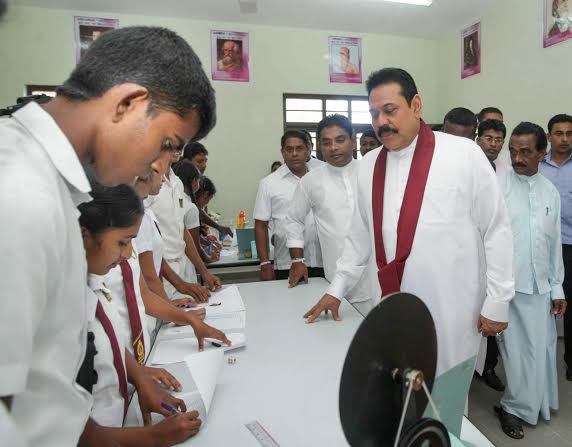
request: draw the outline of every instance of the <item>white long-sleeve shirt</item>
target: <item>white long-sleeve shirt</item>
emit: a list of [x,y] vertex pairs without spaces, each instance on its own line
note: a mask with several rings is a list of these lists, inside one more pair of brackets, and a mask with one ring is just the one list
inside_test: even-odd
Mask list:
[[[514,294],[512,234],[507,210],[498,186],[496,176],[481,149],[472,141],[435,131],[436,143],[412,249],[406,264],[400,290],[416,295],[425,302],[432,314],[436,326],[439,350],[437,373],[442,373],[476,354],[480,337],[477,331],[478,314],[500,323],[508,321],[508,306]],[[341,298],[358,282],[371,254],[375,258],[372,206],[372,184],[374,168],[380,148],[369,152],[359,164],[357,203],[352,219],[352,229],[346,238],[343,255],[338,262],[338,271],[328,290],[329,294]],[[401,151],[388,153],[384,196],[384,213],[382,233],[388,262],[395,258],[398,219],[416,142]],[[375,283],[376,293],[381,296],[380,284]]]
[[[335,275],[337,261],[342,254],[346,233],[351,230],[350,225],[356,199],[358,161],[353,160],[344,167],[336,167],[326,164],[308,173],[300,180],[292,198],[286,220],[286,230],[288,238],[288,248],[304,248],[304,241],[301,237],[305,229],[305,222],[309,212],[313,213],[319,238],[326,279],[332,281]],[[345,297],[351,302],[359,302],[371,299],[372,295],[367,285],[367,278],[362,278],[358,283]]]
[[[274,268],[280,270],[290,269],[291,260],[287,243],[287,239],[285,226],[286,218],[292,197],[300,179],[290,171],[285,163],[273,173],[263,178],[260,182],[254,210],[254,219],[262,221],[272,222],[274,241]],[[305,242],[304,249],[306,264],[310,267],[322,267],[322,257],[313,215],[311,212],[307,217],[303,238]],[[308,169],[312,171],[313,167],[308,164]]]

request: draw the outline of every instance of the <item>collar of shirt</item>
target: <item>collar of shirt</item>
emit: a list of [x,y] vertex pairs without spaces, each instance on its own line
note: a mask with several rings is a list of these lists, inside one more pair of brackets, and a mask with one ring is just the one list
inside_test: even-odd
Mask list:
[[524,175],[518,174],[515,171],[515,175],[521,182],[526,183],[531,187],[533,187],[537,180],[539,179],[540,175],[538,172],[535,174],[531,176]]
[[110,294],[109,290],[106,286],[104,281],[105,277],[103,276],[89,273],[87,279],[89,288],[94,291],[98,291],[100,290]]
[[555,162],[553,160],[552,155],[552,151],[549,151],[544,160],[542,161],[548,164],[557,168],[563,167],[566,164],[572,159],[572,152],[570,155],[563,163],[559,165]]
[[[286,164],[283,164],[282,166],[275,171],[276,174],[277,172],[279,176],[283,178],[289,175],[290,175],[294,177],[299,180],[301,178],[292,173]],[[306,164],[307,169],[307,173],[310,170],[308,166],[308,164]]]
[[356,162],[357,161],[352,158],[349,163],[344,166],[340,167],[337,167],[332,165],[328,163],[326,163],[326,169],[327,169],[334,175],[342,175],[345,173],[350,172],[353,168]]
[[62,177],[71,185],[70,193],[75,206],[92,200],[90,195],[88,194],[91,190],[90,185],[84,170],[71,144],[65,135],[50,115],[46,112],[35,102],[31,102],[26,106],[14,113],[13,118],[29,131],[32,136],[37,140],[44,149],[52,161],[54,165]]
[[416,136],[412,142],[406,147],[400,150],[396,151],[394,151],[388,150],[388,157],[393,157],[391,158],[397,159],[412,158],[413,154],[415,150],[418,138],[418,136]]

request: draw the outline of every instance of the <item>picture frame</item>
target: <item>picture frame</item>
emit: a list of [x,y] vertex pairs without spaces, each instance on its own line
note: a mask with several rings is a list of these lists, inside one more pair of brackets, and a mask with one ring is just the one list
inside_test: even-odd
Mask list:
[[465,79],[481,72],[481,23],[478,22],[461,31],[461,79]]
[[250,61],[249,38],[249,32],[243,32],[211,30],[211,76],[212,80],[228,81],[249,82],[250,78],[250,74],[249,65]]
[[328,41],[329,78],[331,83],[362,83],[362,49],[361,38],[336,36],[329,36]]
[[102,34],[111,30],[117,29],[119,26],[119,20],[117,19],[104,18],[81,16],[74,16],[75,43],[76,57],[76,63],[77,63],[93,42]]
[[543,49],[572,38],[572,2],[569,0],[543,0]]

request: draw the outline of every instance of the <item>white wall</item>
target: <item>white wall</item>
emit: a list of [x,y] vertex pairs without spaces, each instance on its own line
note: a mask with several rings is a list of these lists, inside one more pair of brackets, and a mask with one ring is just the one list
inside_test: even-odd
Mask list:
[[532,121],[546,128],[549,118],[558,113],[572,113],[572,39],[554,46],[544,49],[542,44],[543,26],[543,0],[505,0],[497,2],[496,10],[482,18],[482,59],[481,74],[460,80],[460,30],[464,27],[459,25],[459,32],[450,33],[438,41],[439,82],[438,87],[442,116],[453,107],[464,106],[476,112],[486,106],[498,106],[503,112],[509,133],[520,121]]
[[[282,93],[365,94],[365,85],[329,83],[327,56],[328,36],[341,34],[328,31],[200,21],[98,12],[72,11],[13,7],[0,27],[0,59],[2,65],[0,88],[0,104],[9,105],[21,94],[25,84],[57,84],[63,81],[74,66],[74,42],[73,15],[82,15],[118,18],[121,26],[145,24],[166,26],[178,32],[190,42],[208,70],[210,66],[210,29],[218,29],[250,32],[251,82],[247,83],[213,81],[217,94],[218,126],[204,142],[211,154],[207,173],[214,181],[219,192],[210,208],[222,212],[225,218],[234,217],[241,208],[251,217],[258,182],[269,170],[271,162],[280,158],[279,140],[283,130]],[[424,98],[426,120],[439,121],[441,116],[437,96],[437,49],[435,41],[380,35],[352,33],[351,36],[363,37],[364,74],[385,66],[400,66],[410,71],[417,81]]]

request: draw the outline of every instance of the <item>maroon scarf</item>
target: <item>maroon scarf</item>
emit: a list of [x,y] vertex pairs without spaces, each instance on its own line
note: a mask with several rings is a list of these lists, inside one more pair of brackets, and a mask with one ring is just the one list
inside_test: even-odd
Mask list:
[[388,264],[387,261],[382,232],[385,180],[387,157],[387,149],[383,148],[378,156],[374,171],[372,197],[373,220],[378,277],[382,291],[383,296],[400,291],[405,264],[411,251],[422,203],[427,180],[435,147],[435,136],[427,124],[421,119],[419,134],[413,157],[399,217],[397,231],[397,243],[395,259]]

